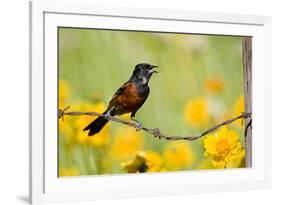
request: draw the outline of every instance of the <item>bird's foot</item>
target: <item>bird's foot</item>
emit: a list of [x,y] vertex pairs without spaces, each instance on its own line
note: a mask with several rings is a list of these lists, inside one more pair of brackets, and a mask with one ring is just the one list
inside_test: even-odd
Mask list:
[[143,127],[141,123],[139,122],[137,122],[136,131],[140,131]]
[[136,128],[135,126],[137,132],[138,131],[139,131],[143,128],[142,123],[135,119],[131,118],[131,120],[137,123]]

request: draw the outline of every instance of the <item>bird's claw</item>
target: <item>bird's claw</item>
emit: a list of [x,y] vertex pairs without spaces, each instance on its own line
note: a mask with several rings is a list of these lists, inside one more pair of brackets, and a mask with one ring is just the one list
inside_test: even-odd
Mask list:
[[131,120],[135,122],[136,123],[137,123],[135,127],[136,129],[136,131],[140,131],[143,127],[141,123],[142,122],[140,122],[137,120],[131,117]]
[[143,127],[141,123],[139,122],[137,122],[136,129],[136,131],[140,131]]

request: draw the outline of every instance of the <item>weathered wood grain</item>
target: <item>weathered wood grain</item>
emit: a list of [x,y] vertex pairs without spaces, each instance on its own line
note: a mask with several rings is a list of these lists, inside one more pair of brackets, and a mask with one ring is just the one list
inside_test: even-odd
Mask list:
[[[244,80],[244,97],[245,101],[244,102],[245,112],[248,113],[252,113],[252,37],[244,37],[242,41],[242,50],[243,60]],[[246,167],[252,167],[252,118],[247,118],[245,119],[244,120],[244,124],[245,144],[246,154],[245,161]]]

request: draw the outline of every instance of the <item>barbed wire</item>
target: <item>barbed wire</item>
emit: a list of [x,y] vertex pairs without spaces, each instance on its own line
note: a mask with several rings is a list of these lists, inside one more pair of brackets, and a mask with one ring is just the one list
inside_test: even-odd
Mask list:
[[81,112],[79,111],[65,112],[71,107],[69,106],[63,109],[59,109],[58,114],[58,118],[61,118],[63,121],[65,115],[72,116],[89,115],[87,116],[97,116],[106,117],[108,120],[116,122],[121,123],[134,128],[139,131],[140,130],[141,130],[150,134],[160,139],[173,140],[182,140],[193,141],[198,139],[215,131],[221,127],[225,125],[231,124],[233,122],[239,119],[244,119],[251,118],[251,113],[248,113],[244,112],[240,115],[236,117],[229,119],[210,128],[206,130],[202,133],[198,135],[190,136],[168,136],[162,133],[160,129],[158,128],[153,128],[139,127],[139,126],[136,122],[132,121],[125,120],[118,117],[104,115],[96,112]]

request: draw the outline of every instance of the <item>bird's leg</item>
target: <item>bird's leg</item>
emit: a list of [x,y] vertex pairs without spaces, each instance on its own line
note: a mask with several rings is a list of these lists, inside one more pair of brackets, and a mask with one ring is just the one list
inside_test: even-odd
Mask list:
[[131,120],[137,123],[136,127],[136,131],[137,131],[141,130],[143,126],[142,126],[141,122],[140,122],[133,117],[131,115]]

